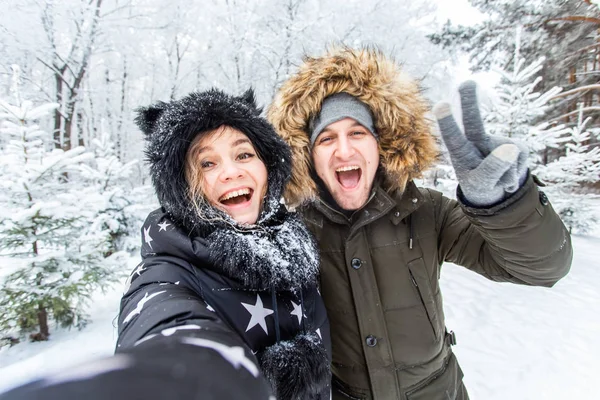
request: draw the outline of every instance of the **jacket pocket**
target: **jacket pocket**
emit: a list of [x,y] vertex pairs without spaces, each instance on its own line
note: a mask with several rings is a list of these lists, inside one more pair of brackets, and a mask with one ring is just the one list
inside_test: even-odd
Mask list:
[[360,393],[360,389],[351,387],[343,382],[334,375],[332,378],[332,398],[335,399],[363,400],[367,398],[365,395]]
[[410,277],[412,284],[415,289],[424,309],[430,324],[434,337],[438,340],[440,333],[436,326],[438,318],[435,306],[435,301],[429,281],[428,277],[422,277],[422,273],[426,273],[423,261],[422,259],[416,259],[407,264]]
[[451,352],[442,368],[435,372],[406,393],[407,400],[461,400],[466,397],[462,381],[463,373],[459,366],[454,354]]

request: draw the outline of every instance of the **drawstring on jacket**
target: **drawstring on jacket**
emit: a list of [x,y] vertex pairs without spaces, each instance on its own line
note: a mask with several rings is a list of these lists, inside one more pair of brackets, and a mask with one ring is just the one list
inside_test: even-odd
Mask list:
[[[281,335],[279,321],[278,308],[276,295],[276,291],[274,286],[272,286],[271,289],[272,304],[274,313],[274,318],[276,337],[276,343],[281,342]],[[301,322],[301,328],[303,333],[306,333],[306,330],[304,318],[304,309],[305,309],[302,289],[300,290]]]
[[276,336],[276,343],[280,342],[281,338],[279,322],[278,309],[276,295],[275,287],[273,285],[271,288],[272,299],[272,303],[274,311],[274,317]]
[[412,214],[411,213],[408,217],[409,231],[409,249],[413,250],[413,240],[414,230],[414,226],[412,218]]

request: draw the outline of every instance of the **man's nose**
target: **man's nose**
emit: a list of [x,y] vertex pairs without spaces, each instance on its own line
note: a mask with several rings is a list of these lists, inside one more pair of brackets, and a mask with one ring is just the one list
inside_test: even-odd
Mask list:
[[346,159],[354,155],[355,151],[354,147],[350,141],[347,137],[342,137],[338,139],[336,149],[336,155],[337,157],[342,159]]

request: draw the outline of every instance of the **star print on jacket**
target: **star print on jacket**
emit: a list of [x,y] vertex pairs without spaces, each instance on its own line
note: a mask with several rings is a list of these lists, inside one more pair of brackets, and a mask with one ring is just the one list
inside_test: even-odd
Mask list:
[[166,228],[171,225],[165,221],[161,222],[163,223],[156,224],[159,226],[159,232],[164,231],[166,231]]
[[136,268],[128,277],[125,283],[123,294],[127,293],[129,291],[131,284],[132,280],[134,279],[135,275],[140,276],[142,272],[146,270],[144,267],[145,264],[142,261]]
[[258,377],[259,373],[258,367],[247,357],[243,348],[239,346],[235,346],[231,347],[218,342],[201,338],[191,337],[184,337],[180,339],[184,343],[201,347],[204,347],[212,349],[218,352],[222,357],[228,361],[237,369],[241,366],[250,372],[254,377]]
[[255,326],[258,325],[262,328],[267,335],[269,334],[266,323],[266,317],[274,313],[274,311],[270,309],[264,307],[261,297],[257,293],[257,300],[255,305],[241,303],[251,315],[250,320],[246,329],[246,333]]
[[303,314],[303,310],[300,304],[297,304],[293,301],[289,301],[291,302],[293,307],[293,311],[290,313],[292,316],[296,316],[298,320],[298,324],[301,324],[301,321],[303,317],[305,318],[307,317]]
[[128,323],[135,316],[141,313],[142,310],[145,304],[146,303],[153,298],[159,295],[160,294],[167,292],[165,291],[161,291],[151,294],[153,295],[149,295],[147,291],[145,295],[145,296],[137,303],[136,308],[127,315],[124,320],[123,323]]
[[[246,263],[255,262],[253,257],[242,260],[237,270],[227,270],[213,261],[209,244],[206,238],[192,236],[166,217],[165,213],[160,209],[148,217],[141,230],[141,251],[142,263],[133,268],[129,288],[122,299],[119,320],[119,334],[116,350],[120,354],[134,348],[136,353],[146,346],[152,349],[167,338],[178,338],[177,342],[187,347],[190,354],[203,349],[215,354],[235,371],[252,375],[240,362],[245,357],[229,350],[235,347],[244,347],[248,359],[259,369],[285,370],[292,374],[310,374],[299,364],[289,361],[297,356],[301,359],[306,356],[312,373],[321,376],[325,372],[316,365],[328,366],[330,354],[329,328],[324,305],[317,291],[315,277],[307,276],[302,290],[273,289],[277,283],[269,281],[253,286],[245,283],[243,277],[248,271]],[[295,398],[329,399],[330,389],[323,388],[323,394],[315,397],[299,395]],[[181,343],[181,337],[204,339],[212,342]],[[215,342],[227,347],[220,347],[223,353],[212,347]],[[160,227],[165,221],[171,225],[161,232]],[[287,388],[291,383],[285,380],[279,383]],[[213,373],[212,366],[206,365],[208,375]],[[305,393],[310,386],[296,392]],[[278,353],[284,361],[276,361]],[[309,344],[312,350],[303,349]],[[311,382],[318,380],[314,375]]]
[[154,239],[150,236],[150,232],[151,226],[147,226],[149,227],[147,228],[144,227],[144,241],[152,250],[152,245],[151,243]]

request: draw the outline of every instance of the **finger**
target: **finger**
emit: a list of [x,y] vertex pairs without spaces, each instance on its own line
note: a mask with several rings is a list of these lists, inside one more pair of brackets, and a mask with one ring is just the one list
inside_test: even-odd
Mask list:
[[[515,165],[520,153],[519,148],[513,144],[505,144],[492,151],[471,174],[472,178],[482,183],[487,183],[481,187],[492,187],[496,185],[509,169]],[[510,184],[509,182],[505,182],[506,184]]]
[[449,152],[451,160],[455,167],[459,166],[467,170],[471,170],[477,167],[482,159],[481,154],[473,144],[469,142],[458,126],[454,118],[451,113],[448,103],[442,103],[435,106],[433,111],[438,119],[438,123],[443,140]]
[[482,119],[480,113],[478,102],[476,89],[477,87],[475,81],[466,81],[460,85],[459,89],[462,112],[463,124],[467,138],[475,144],[482,151],[488,150],[479,147],[479,144],[484,142],[487,140]]
[[450,106],[448,103],[439,103],[434,106],[433,111],[438,123],[442,137],[446,146],[451,153],[455,150],[462,148],[470,144],[467,139],[458,126],[452,114]]

